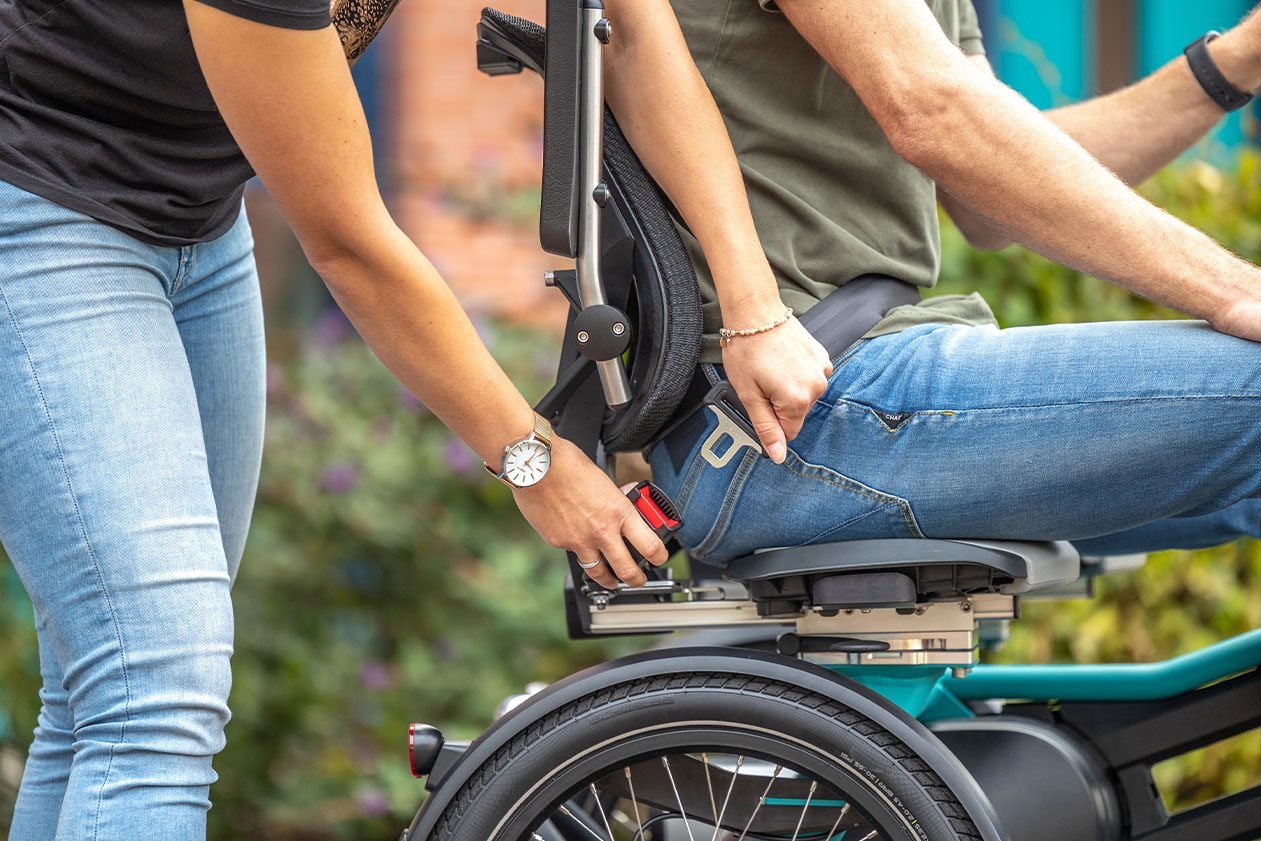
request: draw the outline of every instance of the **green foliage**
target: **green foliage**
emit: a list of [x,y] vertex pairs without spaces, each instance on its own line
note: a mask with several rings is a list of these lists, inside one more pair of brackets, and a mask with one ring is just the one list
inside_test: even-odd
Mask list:
[[[394,382],[370,354],[332,316],[319,323],[294,358],[273,364],[267,450],[252,534],[235,592],[238,642],[228,750],[218,759],[211,838],[324,839],[394,837],[419,803],[422,788],[406,772],[405,724],[416,719],[438,724],[451,736],[473,736],[488,724],[497,703],[532,680],[551,680],[644,643],[577,644],[566,641],[560,590],[562,560],[537,539],[516,512],[507,490],[486,477],[476,458]],[[1243,544],[1191,555],[1171,552],[1155,556],[1146,570],[1103,581],[1096,602],[1030,604],[1000,659],[1010,662],[1152,660],[1187,651],[1261,624],[1261,546]],[[946,227],[942,292],[981,290],[1007,325],[1083,320],[1167,317],[1165,313],[1116,289],[1015,248],[994,255],[967,250],[956,230]],[[1145,193],[1255,262],[1261,260],[1261,193],[1255,189],[1259,159],[1248,154],[1234,174],[1195,165],[1161,175]],[[38,668],[29,605],[11,568],[0,560],[0,746],[25,749],[37,709]],[[1161,782],[1179,803],[1203,798],[1232,785],[1261,747],[1255,739],[1210,754],[1199,767],[1182,762],[1161,769]],[[486,337],[527,395],[539,395],[551,377],[555,343],[520,331],[489,331]],[[0,832],[9,817],[12,775],[0,749]]]

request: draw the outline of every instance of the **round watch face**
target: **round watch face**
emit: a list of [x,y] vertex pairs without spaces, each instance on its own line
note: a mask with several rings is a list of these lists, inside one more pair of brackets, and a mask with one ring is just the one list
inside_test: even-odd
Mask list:
[[525,440],[512,445],[505,454],[503,462],[503,475],[513,485],[520,488],[532,486],[542,480],[550,465],[551,452],[540,440]]

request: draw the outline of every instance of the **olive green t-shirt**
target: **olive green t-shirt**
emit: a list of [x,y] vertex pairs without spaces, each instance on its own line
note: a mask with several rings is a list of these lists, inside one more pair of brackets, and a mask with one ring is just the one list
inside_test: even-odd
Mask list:
[[[863,274],[886,274],[922,287],[932,287],[938,276],[940,245],[934,181],[900,158],[854,91],[775,8],[769,0],[672,0],[692,53],[721,110],[739,160],[759,236],[777,278],[784,303],[800,315],[839,286]],[[868,335],[892,333],[919,323],[994,323],[993,315],[979,295],[943,296],[891,311]],[[973,0],[925,0],[950,40],[968,54],[984,53]],[[716,334],[722,323],[713,282],[695,238],[680,229],[697,269],[704,305],[704,361],[721,361]]]

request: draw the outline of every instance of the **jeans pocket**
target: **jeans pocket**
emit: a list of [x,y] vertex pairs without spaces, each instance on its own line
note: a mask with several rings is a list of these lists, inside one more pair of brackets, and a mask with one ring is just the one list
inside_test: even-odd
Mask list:
[[[918,538],[922,536],[909,501],[856,481],[827,466],[805,461],[791,448],[782,466],[748,451],[724,481],[707,481],[705,465],[689,499],[685,518],[701,521],[690,525],[684,541],[698,560],[721,565],[759,549],[856,539]],[[700,524],[709,524],[707,531]]]

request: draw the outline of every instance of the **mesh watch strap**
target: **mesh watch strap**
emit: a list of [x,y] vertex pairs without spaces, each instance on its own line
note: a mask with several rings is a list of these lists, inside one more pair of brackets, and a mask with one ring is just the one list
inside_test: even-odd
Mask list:
[[1209,52],[1207,45],[1221,35],[1218,31],[1210,31],[1187,46],[1184,52],[1193,75],[1204,90],[1222,109],[1228,112],[1241,109],[1253,100],[1253,94],[1240,91],[1224,76]]
[[534,424],[534,435],[550,448],[555,436],[554,430],[548,420],[536,412]]

